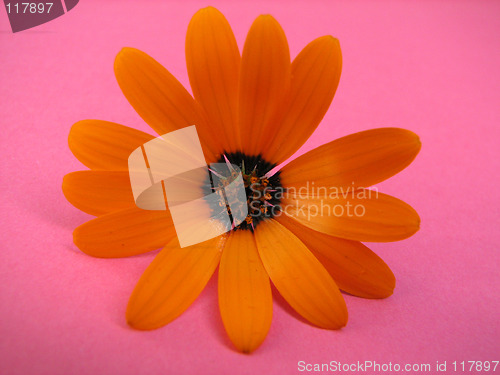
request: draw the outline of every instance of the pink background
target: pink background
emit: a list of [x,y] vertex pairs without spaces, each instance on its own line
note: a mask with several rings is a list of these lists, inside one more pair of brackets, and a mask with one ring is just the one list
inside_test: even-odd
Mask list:
[[261,13],[272,13],[282,25],[288,37],[292,56],[311,40],[327,33],[339,38],[343,50],[344,68],[339,89],[328,115],[301,152],[341,136],[378,126],[401,126],[421,135],[424,148],[411,167],[378,187],[410,203],[422,216],[422,228],[413,238],[397,243],[370,245],[391,266],[398,280],[395,295],[386,300],[372,301],[346,296],[350,317],[349,326],[338,332],[323,331],[301,322],[276,293],[273,323],[267,340],[251,357],[234,352],[224,332],[218,312],[215,277],[191,308],[171,325],[152,332],[133,331],[125,324],[124,311],[131,290],[155,254],[112,260],[94,259],[81,253],[72,243],[72,229],[91,218],[68,204],[60,191],[63,174],[84,168],[67,149],[68,128],[79,119],[95,118],[113,121],[144,130],[148,129],[121,94],[113,74],[114,55],[125,45],[147,51],[187,85],[183,42],[190,16],[209,3],[196,1],[102,2],[83,0],[72,11],[58,19],[33,29],[12,35],[5,10],[0,10],[1,153],[0,298],[0,372],[4,374],[197,374],[296,374],[298,360],[310,363],[336,361],[344,363],[369,360],[381,363],[429,363],[471,360],[499,360],[499,216],[499,172],[500,2],[486,1],[364,2],[296,1],[211,1],[228,17],[241,48],[252,20]]

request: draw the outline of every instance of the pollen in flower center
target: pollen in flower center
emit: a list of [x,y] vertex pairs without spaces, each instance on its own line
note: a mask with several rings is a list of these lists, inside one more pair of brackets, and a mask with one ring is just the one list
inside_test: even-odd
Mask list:
[[[218,163],[225,163],[237,166],[240,170],[229,169],[225,176],[220,176],[216,179],[212,179],[213,188],[221,198],[217,207],[212,207],[213,212],[220,212],[221,208],[226,208],[231,218],[244,217],[244,204],[247,209],[247,214],[243,222],[236,226],[233,226],[233,230],[243,229],[254,230],[259,223],[266,218],[270,218],[278,214],[280,208],[279,204],[283,193],[283,189],[280,182],[279,171],[271,176],[268,174],[275,165],[267,161],[260,156],[248,156],[242,153],[226,153],[219,159]],[[224,188],[241,171],[242,177],[245,189],[246,198],[246,202],[241,202],[240,198],[231,196],[232,191]],[[237,202],[230,205],[222,202]]]

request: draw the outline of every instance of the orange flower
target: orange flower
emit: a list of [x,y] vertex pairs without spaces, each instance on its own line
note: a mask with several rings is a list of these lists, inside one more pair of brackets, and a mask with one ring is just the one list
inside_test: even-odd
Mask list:
[[[218,266],[218,288],[220,312],[225,329],[238,351],[251,352],[263,342],[270,327],[272,315],[271,280],[287,302],[308,321],[323,329],[339,329],[347,323],[346,305],[339,289],[363,298],[385,298],[393,293],[395,277],[386,264],[360,241],[380,242],[401,240],[414,234],[419,228],[419,217],[411,207],[396,198],[364,189],[394,175],[410,164],[420,150],[420,141],[414,133],[404,129],[386,128],[364,131],[330,142],[295,159],[272,176],[267,172],[291,156],[315,130],[332,101],[341,73],[341,53],[338,41],[330,36],[321,37],[308,44],[291,63],[285,33],[274,18],[268,15],[257,17],[249,32],[241,56],[229,24],[220,12],[210,7],[197,12],[189,24],[186,41],[187,68],[194,97],[160,64],[141,51],[125,47],[114,61],[116,78],[127,99],[144,120],[160,135],[195,124],[208,162],[222,161],[224,156],[244,170],[246,179],[266,193],[260,197],[256,210],[261,214],[260,221],[250,216],[234,230],[220,237],[186,248],[179,248],[169,211],[144,211],[136,207],[130,185],[127,160],[132,151],[155,137],[111,122],[88,120],[79,122],[72,127],[69,137],[70,150],[90,171],[71,172],[63,180],[63,193],[74,206],[97,217],[74,230],[74,242],[83,252],[96,257],[127,257],[163,247],[139,281],[130,299],[126,314],[128,324],[139,329],[156,329],[174,320],[197,298]],[[354,214],[339,210],[350,206],[359,209]],[[315,213],[312,207],[328,210],[328,215]],[[319,194],[300,192],[313,186]],[[248,204],[254,202],[254,196],[248,193]],[[286,189],[282,197],[276,193],[280,188]],[[332,196],[332,187],[339,193]]]

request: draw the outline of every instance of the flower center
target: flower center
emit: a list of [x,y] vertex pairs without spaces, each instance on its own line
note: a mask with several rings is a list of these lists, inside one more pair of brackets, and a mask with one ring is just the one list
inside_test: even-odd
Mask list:
[[[236,218],[244,219],[239,225],[233,226],[233,230],[244,229],[253,231],[258,224],[265,218],[270,218],[278,214],[280,207],[279,203],[283,193],[283,189],[280,182],[279,171],[271,176],[269,173],[276,165],[267,161],[260,156],[248,156],[242,153],[238,152],[236,153],[226,153],[219,159],[218,163],[222,163],[231,164],[237,166],[240,170],[230,169],[224,175],[218,174],[218,178],[212,179],[213,187],[221,198],[218,207],[212,207],[213,212],[220,212],[221,206],[226,208],[233,222]],[[237,191],[224,188],[237,177],[241,170],[241,173],[245,190],[246,201],[244,201]],[[247,209],[246,217],[244,216],[245,209],[245,205]],[[213,170],[212,173],[218,173]]]

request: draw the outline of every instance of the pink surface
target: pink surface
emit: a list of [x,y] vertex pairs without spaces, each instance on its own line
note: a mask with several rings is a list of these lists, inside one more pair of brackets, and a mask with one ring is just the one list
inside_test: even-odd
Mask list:
[[293,58],[308,41],[328,33],[340,38],[345,66],[337,95],[324,121],[302,151],[347,134],[381,126],[400,126],[420,134],[424,147],[411,167],[378,187],[412,204],[422,217],[422,228],[413,238],[397,243],[369,245],[390,264],[398,280],[395,295],[386,300],[372,301],[346,296],[351,321],[339,332],[324,331],[299,321],[276,292],[273,324],[267,340],[251,357],[234,352],[224,332],[218,312],[215,277],[192,307],[171,325],[150,333],[128,329],[123,315],[132,288],[155,254],[115,260],[94,259],[81,253],[72,243],[72,229],[91,218],[68,204],[61,193],[62,175],[83,168],[67,148],[69,126],[81,119],[94,118],[113,121],[144,130],[148,129],[121,94],[113,74],[114,55],[125,45],[147,51],[187,85],[183,42],[190,16],[208,3],[195,1],[163,2],[96,2],[83,0],[73,11],[47,24],[12,35],[5,12],[0,10],[1,154],[2,213],[0,231],[0,373],[7,374],[257,374],[298,374],[298,363],[376,361],[380,363],[430,363],[471,360],[499,360],[499,219],[498,164],[500,61],[500,2],[408,2],[252,1],[246,2],[212,1],[229,19],[241,48],[251,22],[259,13],[273,13],[287,34]]

